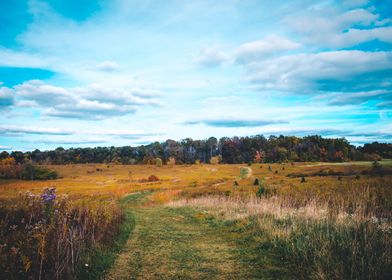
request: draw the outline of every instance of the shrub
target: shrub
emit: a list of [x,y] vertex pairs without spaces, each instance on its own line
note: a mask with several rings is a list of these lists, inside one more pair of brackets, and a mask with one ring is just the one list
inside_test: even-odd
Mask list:
[[259,184],[259,180],[257,177],[254,181],[253,185],[256,186],[260,185]]
[[157,168],[158,167],[162,167],[162,163],[163,164],[161,159],[160,158],[156,158],[156,161],[155,159],[156,162],[155,161]]
[[236,181],[234,181],[233,186],[239,186],[238,182]]
[[46,168],[35,166],[29,163],[21,165],[22,164],[16,164],[14,158],[8,158],[0,161],[0,178],[5,179],[12,179],[35,180],[44,180],[57,179],[59,175],[54,171]]
[[307,182],[306,181],[304,176],[303,175],[301,178],[301,183]]
[[377,161],[374,161],[372,164],[372,169],[371,171],[372,175],[376,175],[383,176],[384,174],[383,166]]
[[219,164],[220,160],[220,157],[218,156],[213,156],[215,157],[211,157],[210,162],[210,164],[215,164],[213,165]]
[[176,162],[175,158],[174,157],[170,157],[167,162],[167,166],[168,165],[172,167],[175,166]]
[[159,181],[159,178],[158,177],[154,175],[150,175],[148,178],[148,181],[151,182]]
[[266,190],[264,186],[262,185],[260,185],[257,191],[256,196],[260,198],[265,195]]
[[20,175],[20,178],[24,180],[45,180],[56,179],[59,177],[58,176],[57,172],[47,169],[48,168],[39,167],[29,164],[25,164]]
[[240,170],[240,178],[243,179],[248,178],[250,177],[252,173],[252,169],[249,167],[241,167]]

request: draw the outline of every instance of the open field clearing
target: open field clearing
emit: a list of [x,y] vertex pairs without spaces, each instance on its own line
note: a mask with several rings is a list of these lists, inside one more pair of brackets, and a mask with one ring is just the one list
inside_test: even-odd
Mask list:
[[[4,180],[0,181],[0,195],[3,209],[30,209],[34,206],[20,202],[26,192],[31,192],[30,196],[36,195],[37,211],[43,211],[43,220],[53,219],[48,209],[49,205],[59,213],[75,213],[79,223],[85,220],[81,215],[87,215],[92,222],[85,222],[87,231],[73,230],[81,248],[74,260],[72,246],[61,251],[70,261],[66,263],[43,255],[29,256],[29,250],[22,246],[35,246],[36,235],[31,235],[28,244],[11,239],[7,241],[15,251],[13,257],[27,275],[42,274],[52,262],[58,269],[58,275],[75,275],[80,279],[332,279],[388,279],[391,275],[392,255],[391,241],[392,227],[391,221],[392,181],[390,175],[379,176],[371,175],[372,164],[367,162],[351,164],[303,163],[235,165],[211,164],[162,166],[148,165],[86,164],[44,166],[59,173],[59,179],[42,181]],[[57,196],[55,204],[44,204],[41,210],[38,199],[43,190],[54,186]],[[40,231],[47,245],[52,243],[45,232]],[[110,232],[102,231],[98,236],[94,233],[100,228],[111,228]],[[2,272],[6,279],[20,279],[11,277],[12,272]],[[2,254],[10,254],[3,240]],[[17,220],[12,221],[7,218],[8,227],[13,223],[20,227]],[[380,162],[386,171],[389,167],[389,162]],[[3,238],[7,237],[8,230],[2,230]],[[71,240],[65,233],[64,244]],[[94,241],[86,243],[83,238],[88,237]],[[60,269],[68,266],[72,272]],[[62,201],[66,201],[67,206],[61,206]]]

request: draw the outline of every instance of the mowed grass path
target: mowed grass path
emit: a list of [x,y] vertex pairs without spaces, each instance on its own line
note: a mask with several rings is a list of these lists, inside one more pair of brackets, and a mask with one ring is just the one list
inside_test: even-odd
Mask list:
[[123,205],[131,210],[135,216],[136,226],[129,239],[105,279],[271,279],[279,275],[268,269],[263,272],[255,260],[256,254],[246,248],[240,246],[236,239],[239,233],[232,232],[229,227],[216,223],[190,208],[171,208],[160,206],[144,206],[145,196],[141,194],[129,196],[123,201]]

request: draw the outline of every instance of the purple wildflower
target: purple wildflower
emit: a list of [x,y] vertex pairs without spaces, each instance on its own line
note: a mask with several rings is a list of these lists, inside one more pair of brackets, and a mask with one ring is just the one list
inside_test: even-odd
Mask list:
[[55,193],[56,189],[54,188],[46,188],[41,196],[42,199],[45,204],[48,204],[53,203],[56,198],[56,194]]

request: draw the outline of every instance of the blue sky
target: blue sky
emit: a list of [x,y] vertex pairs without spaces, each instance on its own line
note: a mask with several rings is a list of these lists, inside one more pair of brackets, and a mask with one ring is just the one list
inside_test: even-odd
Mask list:
[[349,0],[345,1],[206,1],[145,1],[115,0],[111,1],[43,0],[5,0],[0,3],[0,150],[52,149],[59,146],[70,147],[135,145],[168,139],[220,137],[262,134],[304,135],[319,134],[328,137],[344,137],[356,144],[375,141],[392,142],[392,1]]

